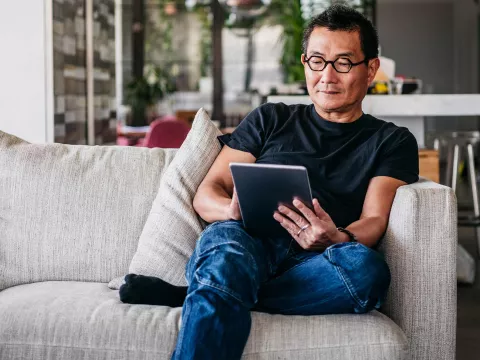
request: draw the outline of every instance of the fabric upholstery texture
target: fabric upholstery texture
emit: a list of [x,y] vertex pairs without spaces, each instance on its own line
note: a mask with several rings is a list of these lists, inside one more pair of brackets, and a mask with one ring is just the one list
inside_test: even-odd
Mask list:
[[418,182],[398,189],[392,208],[388,228],[381,246],[391,270],[392,278],[388,296],[383,311],[401,327],[409,339],[409,359],[455,359],[456,323],[456,290],[457,208],[455,193],[451,188],[422,179]]
[[[172,309],[167,307],[123,304],[118,300],[118,292],[108,289],[106,284],[77,282],[43,282],[10,288],[0,293],[0,359],[21,359],[78,360],[82,359],[109,360],[169,359],[174,348],[180,323],[181,308]],[[365,315],[294,316],[273,315],[253,312],[252,330],[242,358],[251,360],[256,359],[320,359],[338,360],[349,359],[403,359],[407,348],[406,337],[397,325],[383,314],[375,311]]]
[[[139,241],[137,250],[129,267],[129,272],[142,275],[155,276],[175,285],[186,285],[185,274],[185,266],[194,249],[198,237],[205,225],[193,208],[193,198],[198,188],[222,148],[216,137],[222,134],[211,121],[204,109],[200,109],[193,122],[191,130],[165,173]],[[118,286],[118,278],[110,283],[111,288]]]
[[[184,267],[203,225],[191,207],[193,195],[221,148],[217,140],[218,130],[199,111],[200,120],[187,137],[183,151],[137,148],[75,146],[58,144],[41,145],[28,143],[0,131],[0,291],[0,310],[0,359],[169,359],[180,324],[181,309],[119,303],[118,291],[109,290],[105,283],[112,278],[132,272],[160,277],[177,285],[184,284]],[[307,317],[253,313],[253,326],[244,354],[245,359],[443,359],[455,359],[456,311],[456,292],[457,208],[455,195],[452,189],[422,179],[418,183],[401,187],[396,194],[387,231],[380,247],[391,269],[392,283],[383,311],[360,315],[338,315]],[[118,287],[121,277],[115,280]]]
[[59,144],[32,144],[0,131],[0,290],[16,285],[39,281],[56,280],[91,281],[106,282],[125,273],[136,250],[137,243],[158,189],[163,172],[174,157],[175,150],[136,148],[127,149],[114,146],[79,146]]

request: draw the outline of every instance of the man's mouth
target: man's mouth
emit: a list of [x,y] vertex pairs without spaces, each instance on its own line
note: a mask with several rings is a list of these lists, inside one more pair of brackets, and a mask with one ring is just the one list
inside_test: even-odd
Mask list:
[[338,91],[325,90],[323,91],[319,91],[324,94],[331,95],[340,94],[340,92]]

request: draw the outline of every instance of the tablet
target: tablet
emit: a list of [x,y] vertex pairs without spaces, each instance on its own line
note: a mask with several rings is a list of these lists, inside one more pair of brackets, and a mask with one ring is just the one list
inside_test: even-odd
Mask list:
[[237,193],[244,226],[251,235],[262,237],[292,237],[272,216],[281,204],[298,211],[293,205],[294,198],[298,198],[312,209],[312,196],[306,167],[301,166],[245,163],[230,163],[230,170]]

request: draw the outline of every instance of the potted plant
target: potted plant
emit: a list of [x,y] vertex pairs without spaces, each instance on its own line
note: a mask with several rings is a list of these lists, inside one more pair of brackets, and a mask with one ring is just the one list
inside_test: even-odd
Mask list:
[[156,111],[156,104],[169,93],[174,90],[173,82],[167,71],[157,67],[151,66],[145,66],[144,76],[132,80],[126,85],[125,96],[125,104],[130,107],[130,114],[127,118],[127,124],[131,126],[146,126],[157,116]]

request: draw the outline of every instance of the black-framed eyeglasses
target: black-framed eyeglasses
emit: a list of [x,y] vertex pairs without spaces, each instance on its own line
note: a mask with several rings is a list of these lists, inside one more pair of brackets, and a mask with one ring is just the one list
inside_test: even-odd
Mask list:
[[323,71],[329,63],[330,63],[336,72],[341,73],[347,73],[355,66],[362,65],[360,64],[368,63],[368,59],[366,58],[362,61],[354,63],[349,59],[340,57],[333,61],[326,61],[323,57],[314,55],[307,59],[305,56],[304,62],[306,62],[312,71]]

